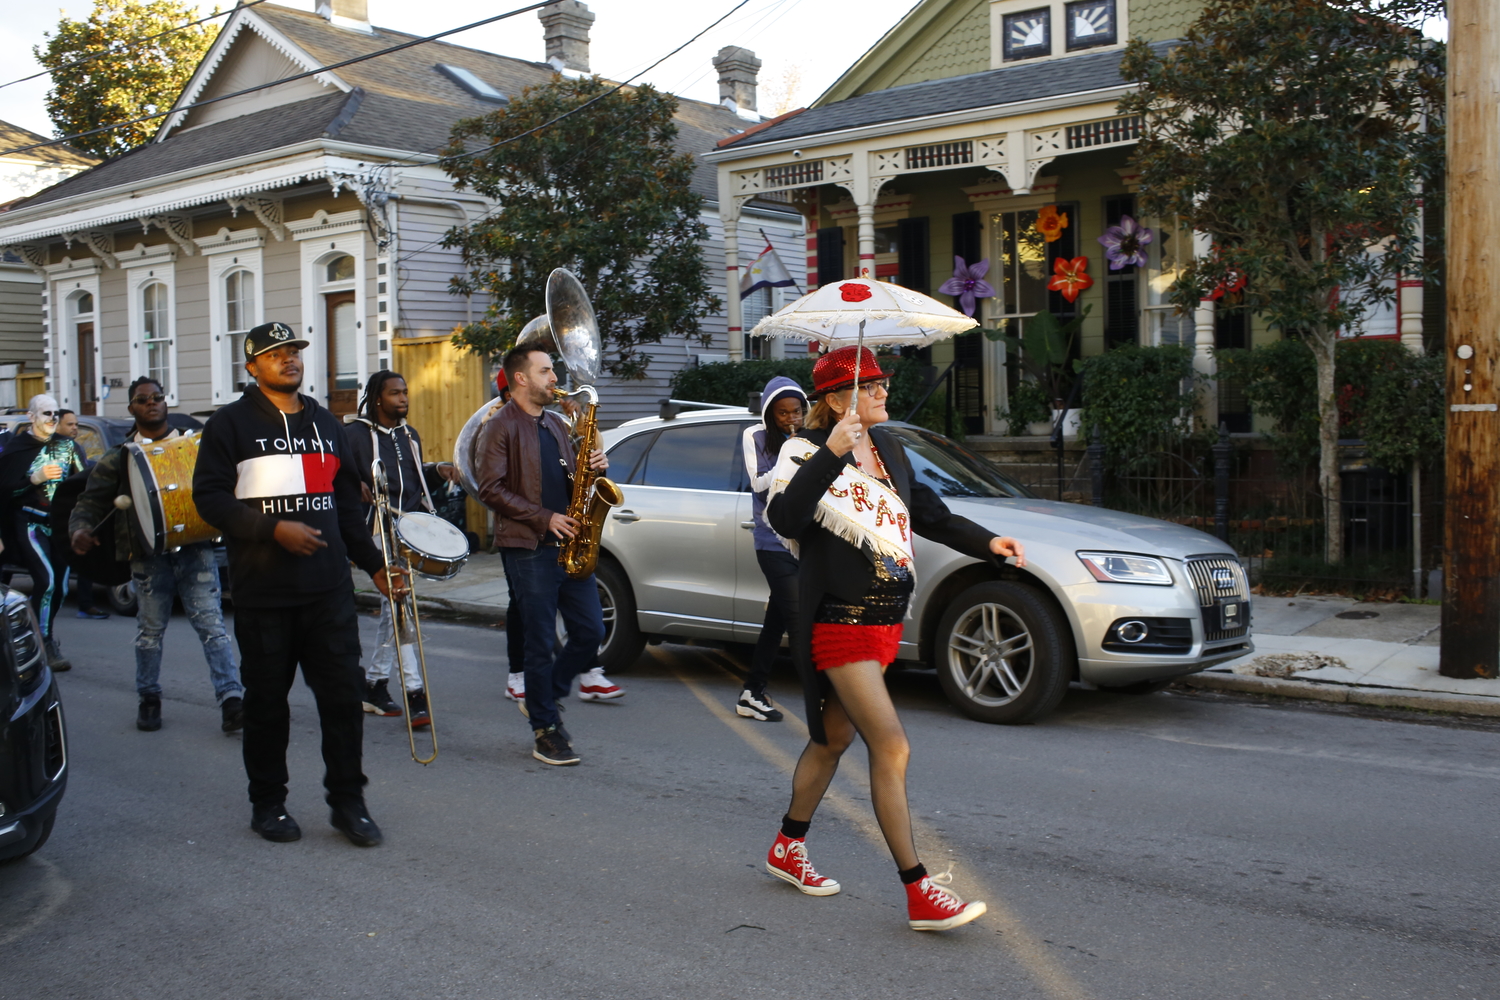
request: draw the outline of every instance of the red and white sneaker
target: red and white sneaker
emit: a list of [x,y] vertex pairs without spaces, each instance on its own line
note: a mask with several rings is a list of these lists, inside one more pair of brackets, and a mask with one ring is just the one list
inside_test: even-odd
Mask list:
[[508,674],[505,696],[510,700],[524,703],[525,693],[525,672],[514,672]]
[[626,694],[625,690],[609,681],[602,668],[597,667],[580,675],[579,699],[583,701],[603,701],[616,699]]
[[841,888],[840,883],[817,874],[807,857],[804,839],[791,839],[778,831],[776,840],[768,853],[766,868],[768,872],[790,883],[806,894],[821,896],[837,894]]
[[909,926],[914,930],[947,930],[966,924],[987,912],[986,903],[977,901],[966,903],[954,893],[933,881],[933,877],[924,877],[916,883],[905,885],[908,899]]

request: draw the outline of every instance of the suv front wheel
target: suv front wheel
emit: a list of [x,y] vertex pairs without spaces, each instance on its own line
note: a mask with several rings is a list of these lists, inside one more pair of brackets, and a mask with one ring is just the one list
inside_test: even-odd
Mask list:
[[1065,695],[1074,664],[1074,647],[1067,621],[1053,603],[1031,586],[1005,581],[992,581],[973,586],[959,595],[940,621],[935,640],[935,663],[945,696],[961,711],[973,719],[992,723],[1018,724],[1036,721],[1053,711]]
[[[595,577],[601,604],[605,635],[598,652],[599,664],[608,674],[624,671],[632,666],[645,647],[645,639],[639,630],[635,603],[628,579],[621,567],[611,559],[601,556],[596,566]],[[558,648],[568,640],[560,613],[556,620]]]

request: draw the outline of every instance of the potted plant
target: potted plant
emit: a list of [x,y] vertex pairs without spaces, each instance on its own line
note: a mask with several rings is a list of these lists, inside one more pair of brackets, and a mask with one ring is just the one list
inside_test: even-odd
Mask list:
[[[1009,332],[1010,321],[999,329],[988,329],[983,332],[988,340],[1005,343],[1010,355],[1050,403],[1053,411],[1052,422],[1063,420],[1064,437],[1077,437],[1077,410],[1066,410],[1067,404],[1079,366],[1073,355],[1074,345],[1091,306],[1086,306],[1077,316],[1065,323],[1050,312],[1044,311],[1021,321],[1021,335]],[[1050,426],[1043,433],[1052,432]]]

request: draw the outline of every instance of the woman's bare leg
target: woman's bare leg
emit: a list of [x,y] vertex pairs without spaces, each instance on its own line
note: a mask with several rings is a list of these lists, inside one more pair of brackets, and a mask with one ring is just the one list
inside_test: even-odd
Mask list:
[[[898,868],[904,871],[919,865],[913,836],[906,790],[906,774],[910,753],[909,743],[886,687],[882,665],[874,661],[862,661],[827,670],[839,707],[839,713],[861,736],[868,748],[872,803],[877,820]],[[818,792],[819,799],[833,775],[830,770]],[[829,716],[825,710],[825,726]]]

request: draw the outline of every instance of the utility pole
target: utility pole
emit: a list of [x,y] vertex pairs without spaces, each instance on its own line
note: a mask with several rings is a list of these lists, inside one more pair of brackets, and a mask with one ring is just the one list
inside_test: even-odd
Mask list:
[[1500,406],[1500,272],[1500,37],[1500,4],[1493,0],[1448,0],[1449,34],[1447,90],[1447,401],[1445,543],[1440,672],[1444,677],[1500,677]]

